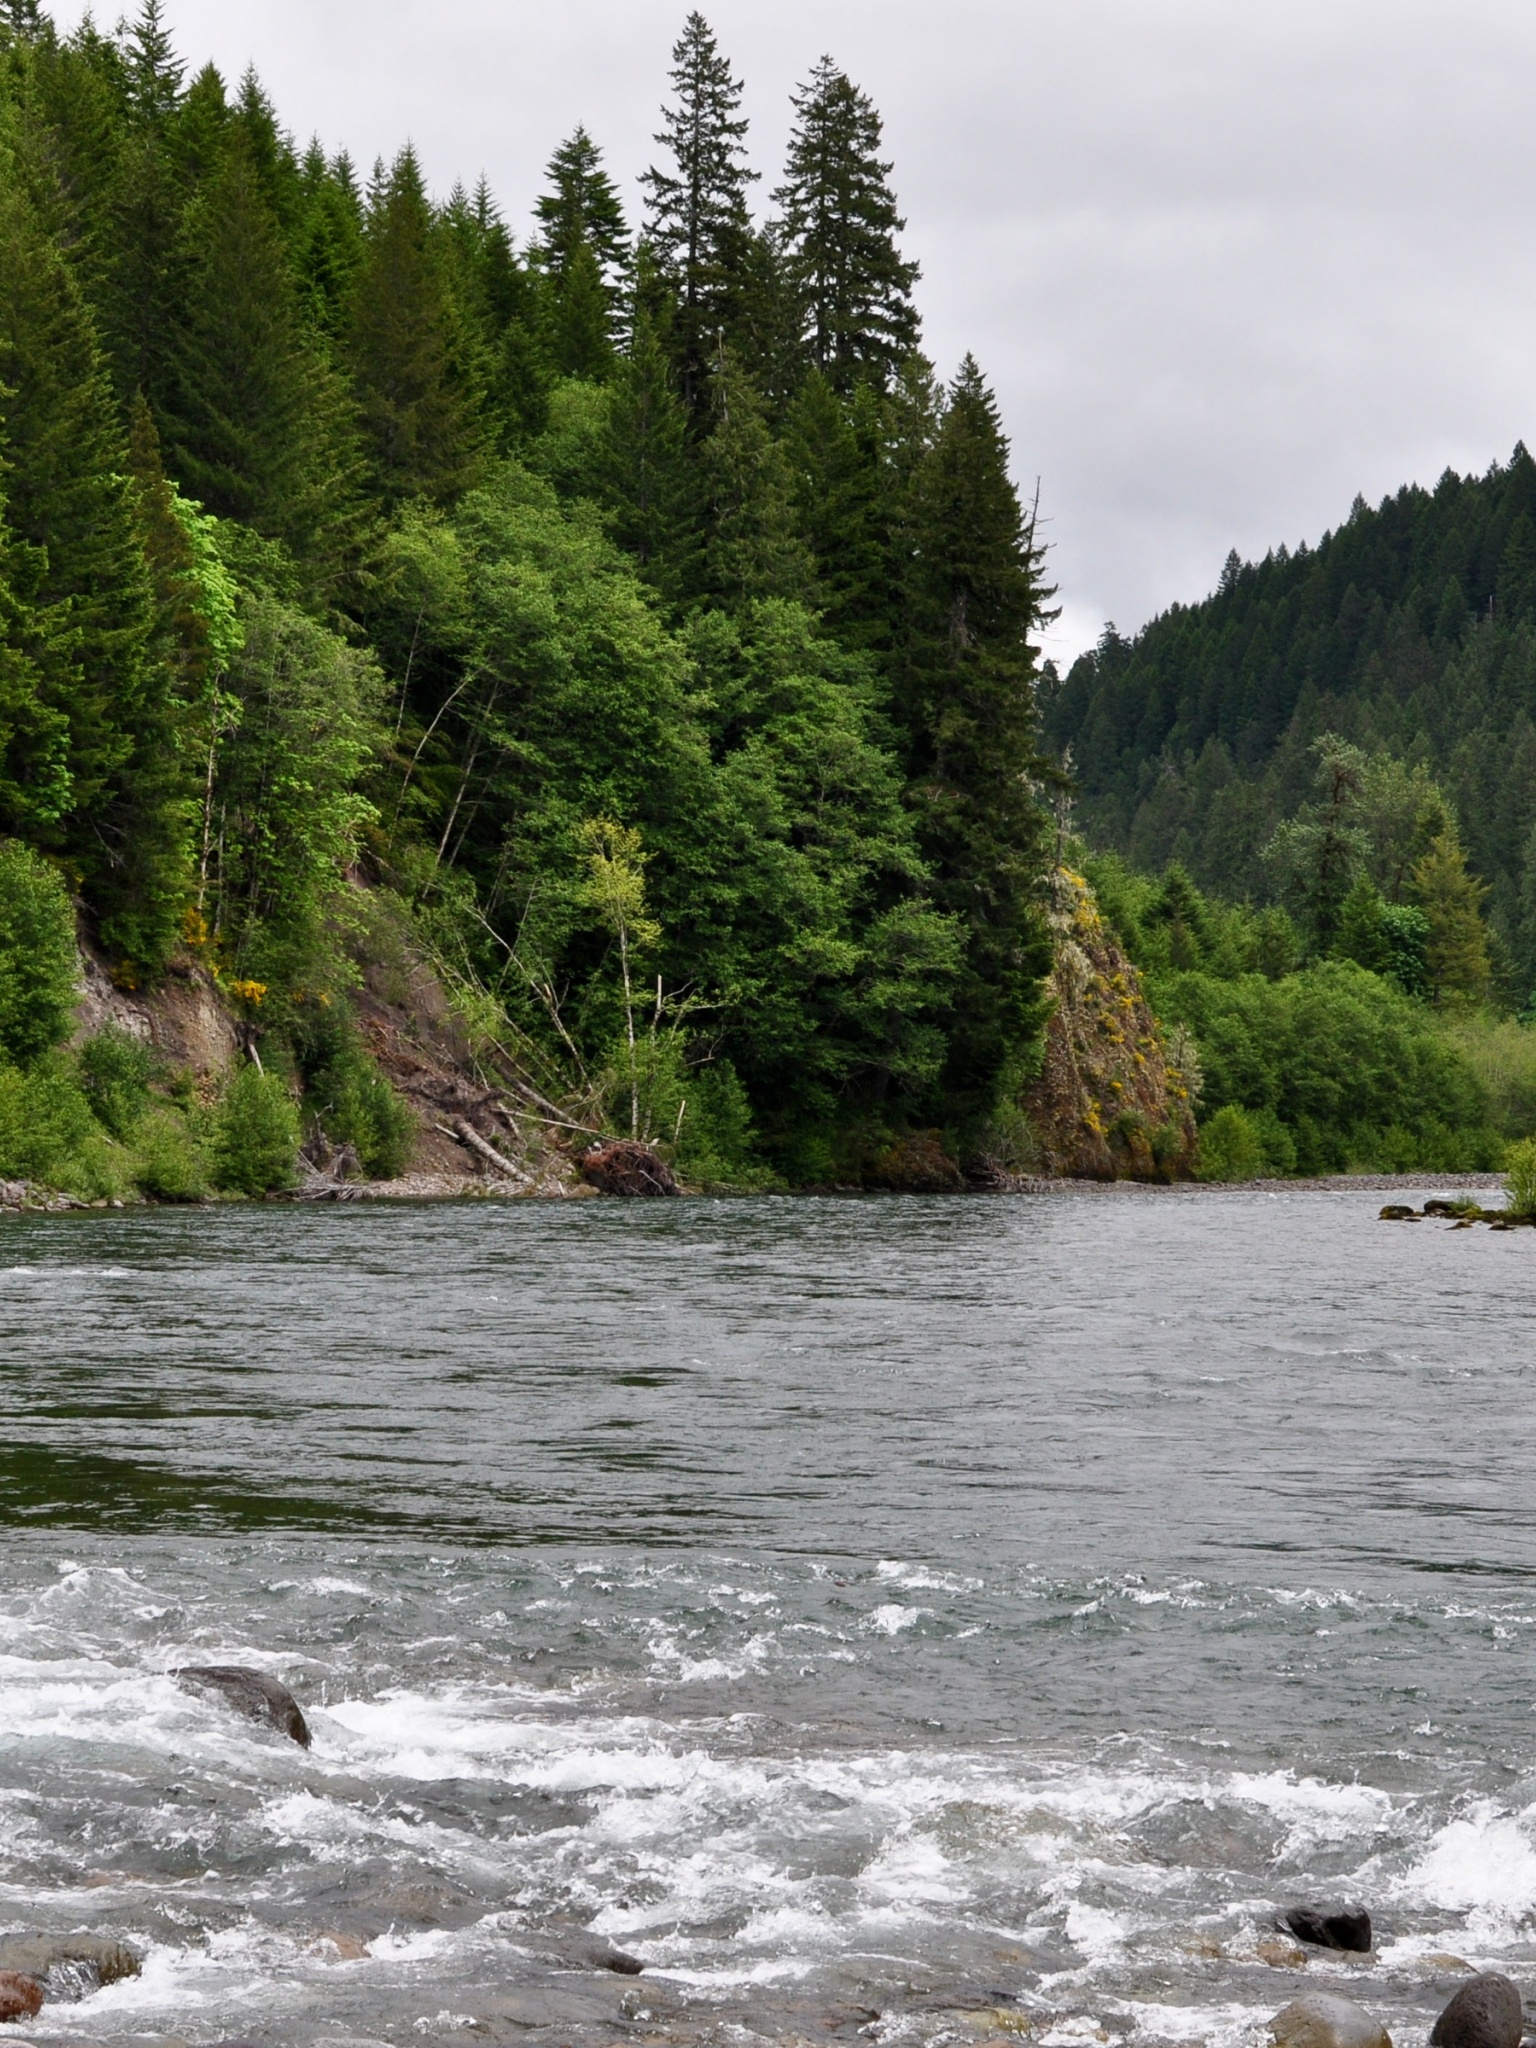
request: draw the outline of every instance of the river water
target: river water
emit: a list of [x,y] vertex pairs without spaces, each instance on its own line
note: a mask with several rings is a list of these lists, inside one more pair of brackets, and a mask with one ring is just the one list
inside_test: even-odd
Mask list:
[[[1349,1991],[1415,2048],[1467,1965],[1503,1967],[1536,1991],[1536,1237],[1377,1222],[1380,1194],[1207,1192],[1039,1197],[229,1209],[16,1219],[0,1226],[0,1935],[89,1929],[129,1940],[143,1972],[27,2023],[33,2042],[796,2041],[1258,2044],[1263,2020],[1303,1986]],[[315,1733],[309,1752],[173,1682],[186,1662],[257,1664],[293,1687]],[[1298,1962],[1271,1931],[1287,1903],[1366,1903],[1379,1954]],[[641,1958],[643,1977],[593,1967],[594,1942]]]

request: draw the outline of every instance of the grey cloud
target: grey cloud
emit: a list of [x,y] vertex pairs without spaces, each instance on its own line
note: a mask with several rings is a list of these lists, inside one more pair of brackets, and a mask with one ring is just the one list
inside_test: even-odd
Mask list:
[[[704,8],[746,81],[763,192],[772,184],[787,127],[787,93],[825,48],[872,93],[885,114],[932,353],[946,370],[970,347],[996,383],[1026,487],[1039,474],[1063,608],[1061,651],[1210,589],[1228,546],[1252,554],[1336,524],[1354,497],[1503,458],[1531,425],[1536,288],[1527,256],[1536,12],[1517,0],[1294,0],[1263,6],[1244,0],[831,0],[723,0]],[[522,225],[550,149],[583,119],[626,180],[644,168],[683,0],[557,0],[545,6],[469,0],[169,0],[167,12],[189,61],[211,56],[231,75],[253,59],[289,123],[366,163],[412,136],[439,188],[486,171],[514,225]]]

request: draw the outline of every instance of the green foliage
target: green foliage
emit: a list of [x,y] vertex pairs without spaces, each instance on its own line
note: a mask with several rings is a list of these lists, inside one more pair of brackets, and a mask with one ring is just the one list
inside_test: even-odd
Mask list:
[[188,1119],[163,1106],[150,1109],[133,1127],[129,1166],[134,1184],[145,1193],[163,1202],[200,1201],[209,1193],[210,1181],[205,1149]]
[[227,1083],[215,1120],[212,1148],[214,1180],[219,1187],[252,1198],[292,1184],[299,1139],[298,1115],[282,1078],[249,1063],[238,1066]]
[[96,1123],[66,1059],[50,1054],[24,1073],[17,1067],[0,1067],[0,1176],[58,1187],[68,1183],[80,1163],[80,1152],[96,1135]]
[[327,1137],[335,1144],[351,1143],[370,1178],[390,1179],[402,1172],[408,1159],[417,1123],[409,1105],[370,1061],[347,1016],[333,1004],[323,1011],[321,1021],[302,1034],[306,1112],[319,1122]]
[[677,1167],[687,1183],[707,1191],[712,1188],[749,1189],[766,1185],[769,1178],[758,1158],[750,1100],[740,1079],[728,1059],[693,1070],[687,1077],[679,1105],[675,1150]]
[[73,907],[56,870],[18,840],[0,842],[0,1057],[21,1066],[29,1065],[67,1036],[78,996],[78,965]]
[[1245,1112],[1230,1102],[1217,1111],[1199,1127],[1199,1171],[1201,1179],[1218,1182],[1248,1181],[1259,1177],[1264,1169],[1264,1149],[1259,1134]]
[[1506,1208],[1511,1215],[1526,1218],[1536,1217],[1536,1138],[1527,1138],[1510,1147],[1505,1158],[1505,1182]]
[[150,1047],[121,1026],[109,1024],[79,1047],[77,1064],[81,1085],[95,1117],[114,1138],[129,1141],[149,1104],[149,1086],[155,1065]]

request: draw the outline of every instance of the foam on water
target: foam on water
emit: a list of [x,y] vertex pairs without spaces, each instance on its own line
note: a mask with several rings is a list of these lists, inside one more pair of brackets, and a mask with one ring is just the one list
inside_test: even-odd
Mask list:
[[[43,2013],[38,2040],[407,2040],[455,2035],[607,2042],[631,2025],[682,2038],[852,2033],[915,2045],[1029,2028],[1046,2048],[1119,2041],[1260,2048],[1263,2019],[1308,1982],[1362,1997],[1414,2048],[1466,1962],[1536,1974],[1536,1782],[1530,1770],[1529,1595],[1527,1279],[1503,1240],[1388,1237],[1337,1199],[1126,1204],[746,1204],[655,1215],[605,1209],[307,1217],[31,1219],[0,1313],[18,1452],[0,1603],[0,1932],[93,1926],[141,1949],[142,1975]],[[183,1663],[255,1664],[293,1686],[314,1733],[309,1752],[174,1682]],[[1297,1970],[1267,1940],[1286,1903],[1362,1899],[1379,1921],[1376,1964],[1319,1955]],[[644,1959],[639,1985],[589,1968],[594,1937]]]

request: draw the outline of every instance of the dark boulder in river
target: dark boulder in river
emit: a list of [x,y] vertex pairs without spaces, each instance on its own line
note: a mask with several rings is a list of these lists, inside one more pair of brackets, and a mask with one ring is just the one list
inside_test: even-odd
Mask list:
[[186,1691],[216,1694],[249,1718],[266,1723],[307,1749],[312,1737],[304,1717],[292,1694],[279,1681],[252,1668],[231,1666],[183,1667],[172,1673]]
[[1463,1985],[1440,2014],[1429,2037],[1432,2048],[1519,2048],[1523,2031],[1523,2009],[1519,1990],[1507,1976],[1496,1972],[1482,1972]]
[[606,1194],[631,1197],[653,1197],[676,1196],[678,1189],[670,1167],[650,1148],[637,1142],[621,1141],[595,1147],[581,1158],[580,1170],[584,1180]]
[[1372,1930],[1369,1914],[1362,1909],[1323,1909],[1300,1907],[1287,1910],[1282,1917],[1282,1923],[1300,1942],[1346,1952],[1368,1953],[1372,1946]]
[[1390,2036],[1380,2022],[1352,2000],[1328,1993],[1309,1993],[1291,2002],[1267,2024],[1279,2048],[1391,2048]]

